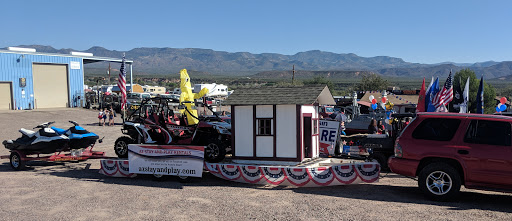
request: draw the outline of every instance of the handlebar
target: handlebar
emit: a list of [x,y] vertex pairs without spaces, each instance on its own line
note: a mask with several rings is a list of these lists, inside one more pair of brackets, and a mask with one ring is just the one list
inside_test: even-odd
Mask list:
[[33,129],[40,128],[46,128],[50,125],[56,122],[54,121],[50,122],[46,122],[39,125],[33,128]]
[[73,121],[70,120],[69,123],[71,123],[75,126],[79,126],[79,124],[77,122]]

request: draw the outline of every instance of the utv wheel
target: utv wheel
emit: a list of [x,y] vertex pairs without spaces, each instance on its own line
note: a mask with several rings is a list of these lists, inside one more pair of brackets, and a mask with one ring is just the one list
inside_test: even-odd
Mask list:
[[124,136],[119,138],[115,141],[114,151],[115,150],[116,155],[120,158],[127,158],[128,156],[128,145],[130,144],[134,144],[135,142],[134,140],[129,137]]
[[225,157],[226,153],[226,149],[223,145],[222,146],[218,140],[209,140],[211,141],[207,142],[204,152],[206,162],[214,163],[222,161]]
[[454,199],[459,193],[461,185],[461,179],[459,174],[457,170],[450,165],[445,163],[433,163],[428,165],[422,169],[419,175],[418,183],[420,188],[427,198],[437,201],[444,201]]
[[10,163],[11,167],[15,170],[21,170],[25,169],[25,161],[23,161],[20,155],[16,152],[12,152],[10,155]]

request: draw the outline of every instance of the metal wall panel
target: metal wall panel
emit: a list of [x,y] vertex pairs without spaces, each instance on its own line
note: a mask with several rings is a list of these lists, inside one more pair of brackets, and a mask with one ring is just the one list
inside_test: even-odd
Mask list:
[[[83,92],[84,79],[83,74],[83,63],[82,58],[60,56],[38,55],[19,53],[6,53],[0,52],[0,81],[12,82],[14,103],[16,109],[25,109],[34,107],[34,96],[32,70],[33,63],[63,64],[67,64],[68,69],[69,105],[75,107],[80,105],[78,98],[78,96],[84,97]],[[74,69],[71,68],[71,62],[79,62],[79,69]],[[26,78],[26,83],[25,87],[20,87],[20,78]]]
[[10,83],[11,82],[0,82],[0,110],[10,110],[12,107],[11,85]]

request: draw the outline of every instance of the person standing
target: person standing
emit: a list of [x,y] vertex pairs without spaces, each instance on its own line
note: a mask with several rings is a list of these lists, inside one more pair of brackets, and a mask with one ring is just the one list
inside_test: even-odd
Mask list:
[[111,108],[109,112],[109,126],[114,126],[114,112],[112,108]]
[[384,124],[383,126],[382,120],[379,120],[377,124],[378,134],[386,134],[386,130]]
[[342,121],[340,123],[340,135],[345,135],[346,137],[346,135],[345,128],[346,130],[345,126],[345,123],[346,122]]
[[102,109],[101,108],[98,114],[99,124],[99,126],[102,126],[102,121],[104,113]]
[[372,119],[368,127],[368,133],[371,134],[377,134],[378,130],[377,125],[377,121],[374,119]]
[[338,113],[335,118],[336,121],[343,122],[347,121],[347,118],[343,112],[336,112]]
[[108,113],[108,111],[105,107],[103,110],[103,114],[102,118],[103,120],[102,121],[102,125],[105,126],[106,121]]

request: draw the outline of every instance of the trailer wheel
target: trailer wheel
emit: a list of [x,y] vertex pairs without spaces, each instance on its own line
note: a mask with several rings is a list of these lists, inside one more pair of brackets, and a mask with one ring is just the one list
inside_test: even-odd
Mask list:
[[186,176],[177,176],[179,181],[179,182],[184,183],[188,183],[192,181],[192,177]]
[[116,156],[117,154],[119,158],[127,158],[128,156],[128,145],[130,144],[134,144],[135,142],[134,140],[129,137],[125,136],[121,136],[123,137],[119,137],[115,142],[114,151],[115,149]]
[[205,159],[207,162],[214,163],[222,161],[225,157],[226,153],[226,147],[223,145],[221,143],[218,139],[210,139],[207,143],[204,151]]
[[152,174],[153,180],[156,181],[160,181],[158,182],[164,181],[166,180],[168,176],[167,176],[160,174]]
[[26,165],[25,164],[26,162],[22,160],[22,159],[19,153],[15,152],[12,152],[10,155],[10,163],[11,167],[15,170],[21,170],[25,169]]

